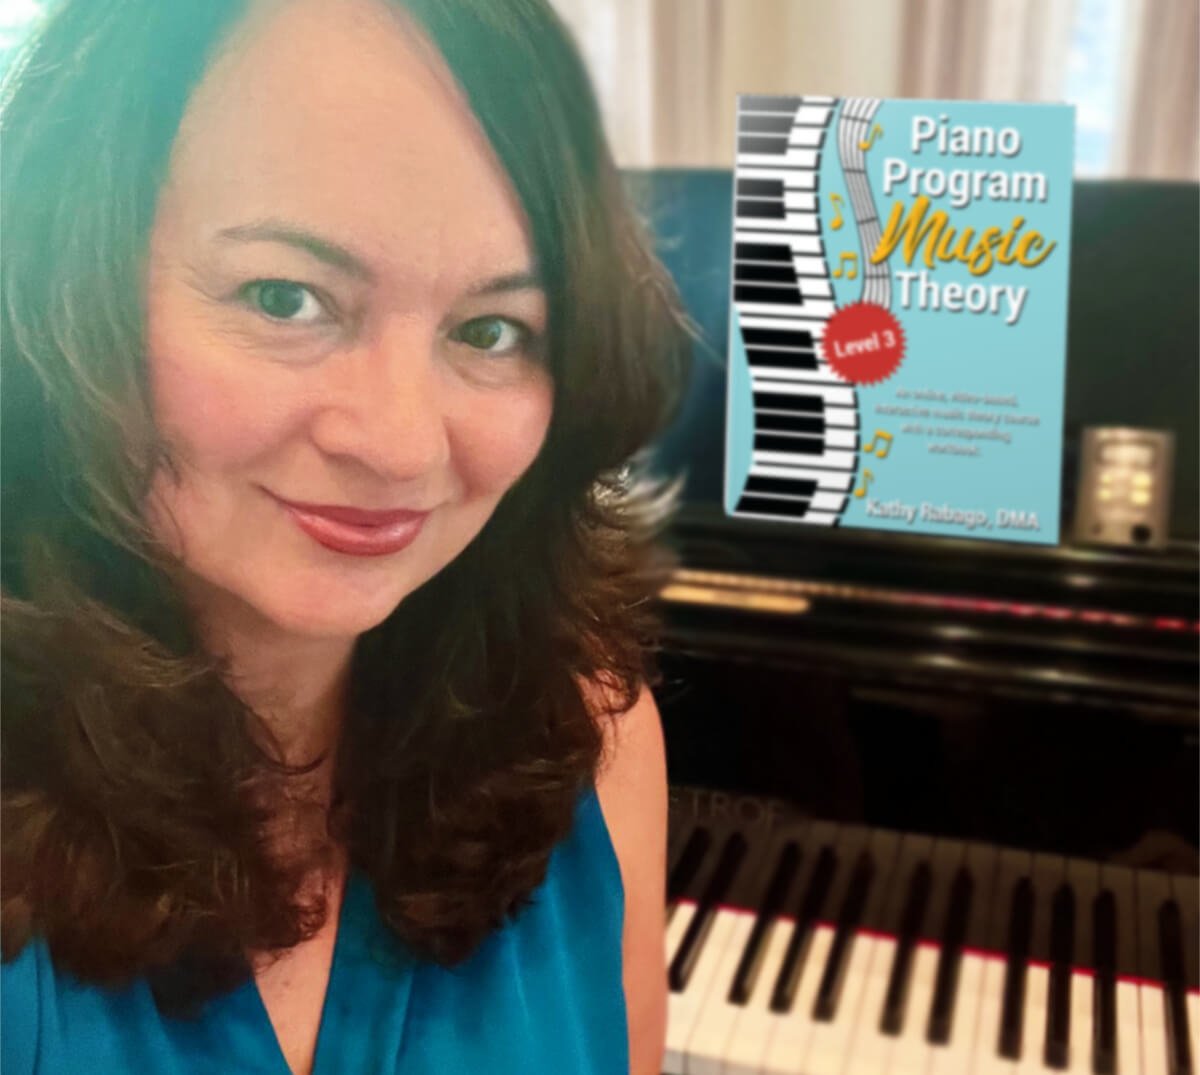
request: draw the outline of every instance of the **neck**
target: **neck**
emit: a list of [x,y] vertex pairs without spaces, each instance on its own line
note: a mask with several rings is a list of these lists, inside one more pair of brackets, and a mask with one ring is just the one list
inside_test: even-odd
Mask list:
[[228,661],[227,681],[236,694],[260,716],[275,739],[283,761],[293,765],[309,763],[322,755],[326,756],[317,771],[331,776],[333,756],[344,728],[351,661],[356,638],[316,637],[290,633],[242,603],[209,598],[195,605],[204,642],[213,654]]

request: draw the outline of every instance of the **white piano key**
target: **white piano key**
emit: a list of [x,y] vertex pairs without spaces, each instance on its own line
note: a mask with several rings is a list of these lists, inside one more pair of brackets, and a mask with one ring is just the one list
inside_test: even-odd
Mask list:
[[1186,1002],[1193,1067],[1193,1071],[1200,1071],[1200,991],[1190,990],[1186,995]]
[[775,219],[744,214],[736,214],[736,221],[742,227],[750,226],[768,233],[775,232],[783,232],[810,235],[819,235],[821,230],[818,215],[814,212],[795,211],[786,213],[782,219]]
[[771,384],[760,384],[755,386],[756,391],[768,391],[786,395],[809,396],[820,397],[826,406],[838,406],[852,408],[855,402],[854,391],[851,387],[824,385],[805,385],[786,382]]
[[687,1075],[721,1075],[723,1058],[726,1054],[733,1027],[741,1008],[728,1000],[728,993],[754,923],[755,913],[741,910],[720,910],[718,920],[723,916],[732,920],[729,939],[714,972],[714,983],[701,1007],[684,1053],[684,1069]]
[[761,435],[785,437],[796,443],[798,451],[804,445],[822,441],[827,449],[848,449],[853,452],[857,449],[858,430],[839,427],[826,430],[824,434],[811,433],[807,434],[783,429],[758,428],[757,432]]
[[[785,303],[775,303],[752,300],[735,299],[735,304],[744,323],[744,315],[752,316],[759,315],[778,318],[789,318],[828,319],[836,307],[833,302],[819,299],[806,300],[802,306]],[[821,335],[823,339],[823,321]]]
[[826,467],[842,470],[853,470],[857,456],[854,451],[828,451],[815,455],[774,451],[756,451],[752,453],[753,463],[766,465],[795,463],[810,467]]
[[1092,1069],[1091,1063],[1093,1028],[1094,979],[1090,973],[1074,972],[1071,981],[1071,1015],[1069,1039],[1068,1071],[1080,1075],[1091,1075]]
[[686,989],[682,993],[670,992],[668,998],[667,1050],[664,1060],[664,1070],[672,1075],[685,1075],[685,1050],[698,1014],[715,979],[715,973],[734,924],[732,918],[718,914],[710,929]]
[[667,925],[665,937],[665,950],[667,966],[672,962],[679,944],[696,910],[696,903],[691,900],[682,899],[677,903],[675,911]]
[[1141,1032],[1142,1075],[1168,1075],[1166,1032],[1163,988],[1145,982],[1138,984]]
[[817,276],[807,277],[801,276],[798,280],[799,291],[806,298],[825,298],[832,299],[833,295],[831,284],[827,278]]
[[937,945],[921,941],[914,952],[905,1018],[901,1032],[896,1040],[887,1071],[889,1075],[924,1075],[930,1063],[930,1047],[927,1041],[926,1034],[935,986],[937,965],[940,951]]
[[880,1024],[891,967],[896,949],[896,941],[889,937],[877,937],[872,948],[866,982],[856,1016],[854,1032],[843,1075],[879,1075],[887,1070],[886,1065],[894,1040],[880,1031]]
[[819,164],[820,152],[809,148],[793,148],[789,147],[784,153],[737,152],[736,157],[736,164],[739,172],[744,168],[788,167],[815,170]]
[[820,148],[823,140],[823,130],[817,126],[795,125],[789,133],[788,142],[788,147]]
[[815,212],[817,208],[817,196],[811,192],[792,190],[785,190],[783,196],[784,208],[791,210],[801,210],[807,212]]
[[824,125],[828,123],[832,109],[827,106],[815,105],[808,103],[812,98],[805,98],[805,104],[798,108],[794,120],[794,124],[815,125]]
[[813,511],[827,511],[840,512],[844,506],[846,499],[846,495],[826,492],[816,492],[811,499],[810,506]]
[[826,322],[822,320],[812,320],[794,316],[783,318],[767,318],[741,314],[741,303],[734,303],[739,309],[739,320],[742,328],[763,328],[790,331],[804,331],[809,333],[815,341],[822,338]]
[[1015,1070],[1020,1075],[1041,1075],[1048,1070],[1044,1063],[1044,1044],[1049,1008],[1049,968],[1043,964],[1029,963],[1027,970],[1022,1031],[1021,1058]]
[[750,997],[735,1023],[728,1045],[722,1075],[760,1075],[773,1024],[786,1017],[770,1011],[770,1002],[794,926],[791,920],[781,919],[775,923],[770,935],[762,966]]
[[[806,510],[803,514],[803,522],[818,525],[832,525],[839,517],[837,513]],[[734,514],[739,518],[758,519],[777,523],[790,516],[769,515],[761,512],[749,511],[742,509],[735,509]],[[798,513],[791,518],[801,518]]]
[[738,169],[736,174],[738,179],[776,179],[782,181],[785,189],[798,189],[813,190],[816,186],[816,176],[814,172],[765,168],[746,167]]
[[799,1060],[805,1055],[807,1044],[813,1028],[812,1007],[834,934],[833,927],[821,923],[815,928],[795,995],[792,1010],[774,1023],[760,1075],[797,1075]]
[[972,1057],[977,1044],[977,1033],[987,959],[979,954],[964,952],[961,959],[954,1011],[949,1040],[943,1045],[931,1045],[931,1060],[929,1075],[964,1075],[971,1070]]
[[750,476],[797,478],[817,481],[818,488],[844,492],[849,490],[853,482],[853,475],[834,471],[805,470],[804,468],[782,467],[769,467],[751,466]]
[[807,1056],[803,1069],[805,1075],[840,1075],[847,1054],[851,1048],[858,1009],[869,975],[869,970],[875,942],[875,937],[859,933],[855,937],[846,970],[839,1003],[833,1020],[829,1022],[816,1021],[809,1043]]
[[1136,983],[1119,979],[1116,984],[1116,1018],[1118,1075],[1141,1075],[1141,1030],[1139,989]]
[[[792,266],[803,284],[807,282],[820,283],[829,288],[828,278],[829,269],[826,261],[820,257],[793,255]],[[826,291],[827,295],[832,291]]]
[[761,366],[750,363],[752,382],[760,390],[770,390],[769,383],[766,379],[830,385],[844,385],[848,383],[830,368],[822,366],[815,370],[794,370],[771,366]]
[[985,961],[984,975],[977,1021],[971,1071],[972,1075],[1009,1075],[1016,1068],[1013,1062],[1001,1056],[998,1049],[1000,1028],[1003,1005],[1003,993],[1006,965],[1005,958],[998,956],[988,956]]

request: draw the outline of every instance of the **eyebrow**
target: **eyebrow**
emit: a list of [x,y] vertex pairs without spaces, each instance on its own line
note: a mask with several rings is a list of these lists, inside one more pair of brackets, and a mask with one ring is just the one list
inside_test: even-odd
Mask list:
[[[375,275],[364,260],[341,245],[322,238],[301,228],[275,221],[265,221],[222,229],[217,234],[219,238],[243,242],[276,242],[304,251],[318,260],[355,278],[373,282]],[[495,277],[471,286],[466,293],[471,296],[531,289],[544,290],[544,284],[536,272],[526,270]]]

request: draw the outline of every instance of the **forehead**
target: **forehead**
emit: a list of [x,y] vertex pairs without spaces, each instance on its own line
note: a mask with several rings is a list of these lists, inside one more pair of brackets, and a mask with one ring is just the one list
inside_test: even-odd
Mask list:
[[502,168],[442,58],[399,9],[375,0],[275,0],[253,8],[203,79],[189,103],[174,147],[160,212],[192,239],[255,220],[284,219],[362,252],[375,269],[443,276],[483,269],[528,267],[529,247],[524,214]]

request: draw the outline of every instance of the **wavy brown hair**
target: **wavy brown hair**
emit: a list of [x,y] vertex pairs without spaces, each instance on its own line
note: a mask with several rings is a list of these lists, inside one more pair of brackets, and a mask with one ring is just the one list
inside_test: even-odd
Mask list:
[[[524,205],[549,299],[549,360],[556,390],[552,423],[541,454],[465,552],[356,643],[349,718],[339,747],[326,838],[283,853],[277,833],[311,807],[290,792],[295,779],[262,720],[227,687],[227,668],[201,645],[173,580],[179,568],[153,539],[139,510],[155,473],[173,464],[154,425],[143,364],[143,276],[149,233],[175,132],[190,94],[244,12],[244,2],[219,0],[62,0],[10,68],[0,102],[5,280],[0,339],[3,366],[2,933],[5,959],[39,936],[60,966],[87,981],[113,985],[146,974],[163,1011],[176,1014],[249,976],[245,952],[283,950],[314,934],[326,907],[300,892],[334,841],[372,881],[383,918],[419,956],[457,963],[528,900],[601,760],[602,723],[628,708],[649,671],[645,655],[652,640],[653,539],[666,499],[628,464],[673,412],[691,348],[686,320],[612,163],[587,75],[569,36],[544,0],[405,0],[404,8],[445,56]],[[580,694],[583,681],[601,684],[604,706]]]

